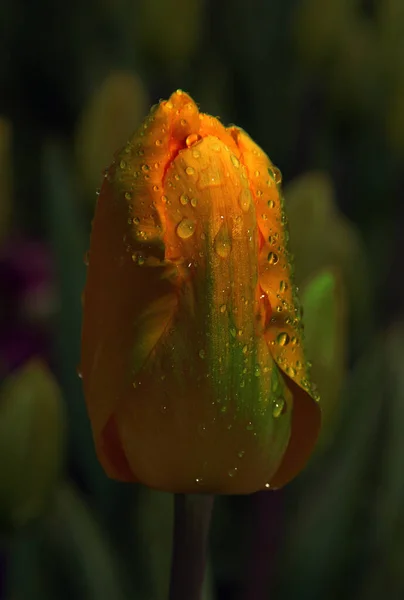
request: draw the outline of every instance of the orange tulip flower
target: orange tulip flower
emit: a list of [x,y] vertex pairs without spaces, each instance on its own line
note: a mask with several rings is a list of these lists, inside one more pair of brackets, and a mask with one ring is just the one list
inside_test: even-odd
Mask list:
[[81,366],[85,395],[98,456],[108,476],[121,480],[138,481],[153,488],[173,492],[246,493],[286,484],[304,467],[315,444],[320,425],[320,410],[310,382],[302,347],[302,327],[300,311],[292,281],[280,187],[281,175],[261,149],[238,127],[225,128],[217,119],[201,113],[188,95],[179,91],[152,109],[144,124],[117,156],[105,175],[93,222],[84,305]]

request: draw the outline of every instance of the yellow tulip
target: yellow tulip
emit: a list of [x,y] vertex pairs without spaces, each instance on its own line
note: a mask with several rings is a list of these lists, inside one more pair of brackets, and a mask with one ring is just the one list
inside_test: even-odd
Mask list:
[[173,492],[246,493],[283,486],[301,470],[311,454],[320,426],[320,410],[312,388],[302,346],[302,327],[300,309],[292,282],[279,173],[261,149],[238,127],[225,128],[217,119],[202,113],[186,93],[179,91],[153,108],[140,129],[115,158],[103,181],[93,223],[87,281],[84,295],[81,366],[85,395],[99,459],[109,476],[126,481],[138,481],[153,488]]

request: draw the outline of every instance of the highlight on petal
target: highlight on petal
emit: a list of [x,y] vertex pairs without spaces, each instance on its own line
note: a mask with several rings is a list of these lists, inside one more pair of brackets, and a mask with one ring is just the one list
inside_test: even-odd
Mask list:
[[179,90],[153,108],[140,129],[115,158],[103,182],[93,224],[84,301],[81,368],[87,405],[99,458],[110,477],[138,481],[155,488],[175,492],[244,493],[284,485],[302,469],[314,447],[320,424],[320,410],[313,392],[302,346],[302,328],[300,310],[292,281],[287,230],[280,187],[281,173],[241,129],[223,126],[217,119],[201,113],[188,95]]

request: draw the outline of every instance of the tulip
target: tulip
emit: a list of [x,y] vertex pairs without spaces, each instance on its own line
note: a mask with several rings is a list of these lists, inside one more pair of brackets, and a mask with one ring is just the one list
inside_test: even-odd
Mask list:
[[288,482],[303,468],[311,453],[320,428],[320,411],[303,352],[301,312],[292,281],[287,229],[280,189],[280,173],[263,152],[239,127],[225,127],[215,118],[200,112],[190,96],[179,90],[167,101],[160,101],[106,172],[93,220],[87,279],[83,300],[82,356],[81,369],[86,400],[98,457],[109,477],[125,481],[138,481],[150,487],[176,493],[250,493],[260,489],[277,488]]

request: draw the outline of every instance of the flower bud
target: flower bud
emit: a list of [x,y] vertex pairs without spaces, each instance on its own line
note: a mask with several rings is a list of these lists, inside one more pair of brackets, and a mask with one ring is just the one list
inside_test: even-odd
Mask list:
[[154,108],[139,130],[116,157],[103,182],[93,223],[87,280],[84,297],[81,368],[85,394],[98,455],[109,476],[128,481],[139,481],[151,487],[172,492],[246,493],[283,485],[297,474],[306,463],[318,434],[321,413],[313,395],[303,350],[300,308],[292,282],[279,171],[257,145],[238,127],[225,128],[217,119],[201,113],[188,94],[178,91]]
[[6,379],[0,389],[0,521],[3,529],[16,528],[39,516],[43,510],[59,475],[63,453],[64,429],[64,413],[60,391],[47,367],[38,360],[32,360]]

